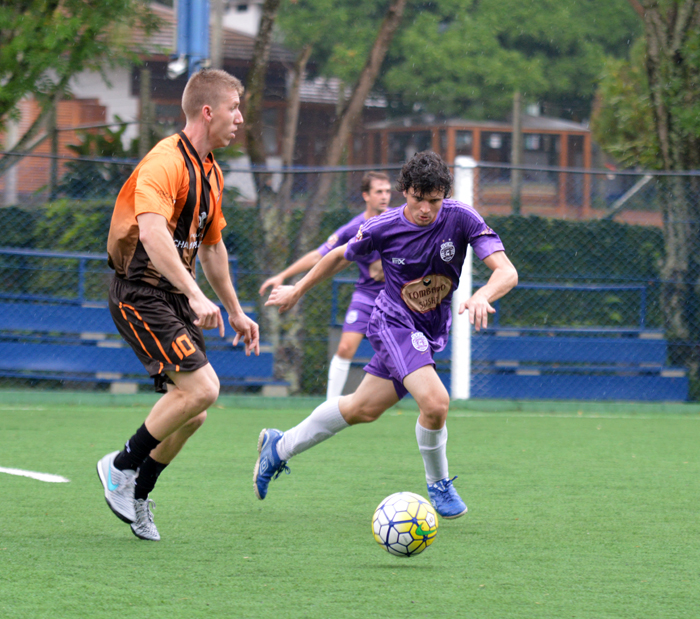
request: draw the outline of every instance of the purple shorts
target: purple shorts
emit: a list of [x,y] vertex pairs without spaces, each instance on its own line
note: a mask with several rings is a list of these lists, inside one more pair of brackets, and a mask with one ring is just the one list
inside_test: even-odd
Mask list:
[[400,400],[407,395],[408,391],[403,384],[404,378],[409,374],[426,365],[434,365],[431,348],[428,339],[422,332],[409,328],[380,311],[375,311],[368,325],[366,335],[376,353],[364,368],[365,372],[383,379],[392,380],[397,394]]
[[374,307],[374,306],[359,302],[353,299],[350,304],[346,313],[345,320],[343,326],[343,332],[356,332],[365,335],[367,331],[367,326]]

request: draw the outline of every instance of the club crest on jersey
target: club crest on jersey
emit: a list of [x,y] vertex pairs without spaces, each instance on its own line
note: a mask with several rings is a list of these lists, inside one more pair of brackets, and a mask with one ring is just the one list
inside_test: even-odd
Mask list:
[[429,343],[426,337],[422,332],[418,331],[411,334],[411,339],[413,347],[417,350],[422,353],[427,351],[429,347]]
[[362,231],[362,227],[361,226],[358,230],[356,235],[355,238],[356,241],[361,241],[363,237]]
[[440,248],[440,255],[443,261],[450,262],[453,258],[455,254],[455,247],[453,243],[449,240],[443,243]]

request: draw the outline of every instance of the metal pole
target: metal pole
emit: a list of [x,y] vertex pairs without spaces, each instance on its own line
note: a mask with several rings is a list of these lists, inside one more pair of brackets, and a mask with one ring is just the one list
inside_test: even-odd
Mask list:
[[211,15],[210,19],[211,31],[210,51],[211,67],[215,69],[223,69],[223,29],[224,7],[224,0],[211,0]]
[[78,301],[82,304],[85,300],[85,283],[86,263],[86,259],[79,259],[79,270],[78,293]]
[[150,139],[152,119],[151,82],[151,70],[143,66],[140,71],[140,116],[139,139],[139,158],[143,159],[150,149]]
[[210,18],[209,5],[209,0],[190,0],[189,31],[189,63],[188,67],[190,76],[204,67],[208,66],[209,42],[209,22]]
[[[9,206],[17,203],[17,168],[13,166],[5,175],[4,200],[4,205]],[[6,137],[5,144],[7,151],[12,151],[18,141],[19,127],[19,122],[10,118],[6,124]]]
[[51,140],[51,151],[52,157],[50,161],[49,196],[49,200],[54,200],[57,194],[58,174],[58,150],[59,144],[57,126],[57,105],[55,104],[52,108],[47,120],[47,132],[50,136]]
[[[513,118],[511,148],[511,165],[518,166],[522,165],[523,153],[522,119],[521,110],[521,96],[520,92],[516,91],[513,98]],[[512,213],[518,216],[521,212],[521,198],[522,170],[511,167],[511,193]]]

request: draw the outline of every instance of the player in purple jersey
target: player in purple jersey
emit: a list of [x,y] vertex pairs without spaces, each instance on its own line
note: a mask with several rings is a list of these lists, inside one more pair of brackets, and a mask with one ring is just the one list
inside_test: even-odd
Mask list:
[[374,251],[380,253],[386,281],[385,289],[378,297],[366,333],[376,353],[365,369],[367,373],[355,393],[326,401],[301,423],[284,433],[273,429],[263,429],[258,442],[259,456],[254,469],[254,487],[258,498],[265,499],[270,481],[288,468],[286,464],[289,459],[353,424],[374,421],[409,392],[416,401],[420,411],[416,426],[416,438],[424,463],[430,499],[439,514],[446,518],[457,518],[468,510],[449,477],[446,453],[447,431],[445,424],[449,406],[449,396],[435,369],[432,355],[446,346],[451,319],[450,305],[453,291],[457,288],[468,244],[492,272],[487,283],[459,306],[459,314],[468,311],[469,319],[477,331],[487,326],[488,314],[496,312],[491,303],[503,296],[517,284],[517,271],[508,259],[498,236],[471,207],[448,198],[453,183],[447,165],[433,152],[417,154],[403,166],[397,183],[407,203],[365,223],[351,242],[330,252],[296,286],[282,286],[273,290],[267,304],[279,306],[281,312],[288,310],[314,285],[338,272],[352,260]]
[[[376,298],[384,286],[384,278],[378,252],[371,252],[356,259],[360,275],[355,284],[355,290],[345,316],[342,335],[336,352],[330,363],[328,376],[327,395],[328,399],[341,395],[348,376],[351,362],[365,334]],[[363,177],[361,187],[366,209],[332,234],[320,247],[310,252],[278,274],[266,280],[259,290],[261,297],[269,287],[276,288],[284,283],[285,279],[307,271],[316,265],[324,256],[337,247],[343,246],[356,235],[361,225],[371,218],[384,213],[389,204],[391,193],[391,184],[388,176],[380,172],[368,172]]]

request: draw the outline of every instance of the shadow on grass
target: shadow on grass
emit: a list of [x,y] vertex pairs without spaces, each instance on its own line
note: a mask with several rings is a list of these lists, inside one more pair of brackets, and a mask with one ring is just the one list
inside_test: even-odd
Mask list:
[[427,564],[423,565],[414,563],[408,564],[402,558],[397,557],[397,561],[403,561],[394,565],[384,564],[377,564],[367,565],[363,566],[363,569],[385,570],[402,569],[420,569],[429,570],[435,567]]

